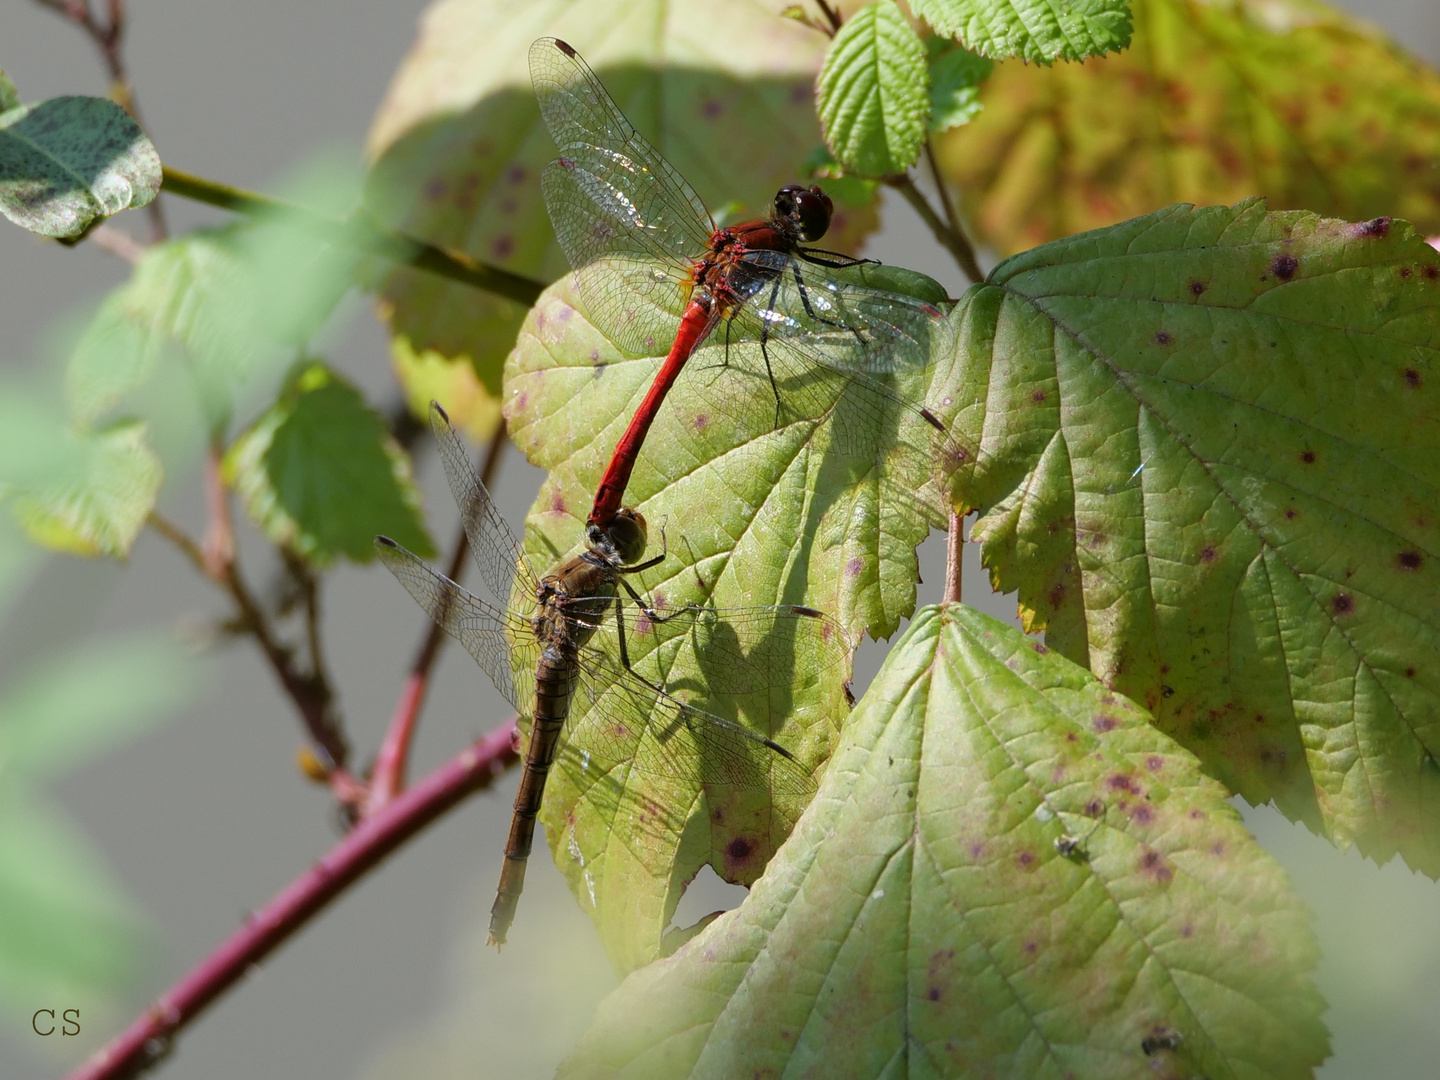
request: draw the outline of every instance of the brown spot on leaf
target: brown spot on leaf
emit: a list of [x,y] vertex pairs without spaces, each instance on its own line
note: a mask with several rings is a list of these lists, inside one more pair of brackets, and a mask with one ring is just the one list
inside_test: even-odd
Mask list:
[[1287,254],[1278,255],[1271,261],[1269,269],[1279,279],[1287,282],[1293,278],[1299,266],[1299,261],[1294,256]]
[[864,562],[860,557],[856,556],[851,558],[846,565],[846,572],[849,577],[857,577],[864,571]]
[[1147,804],[1142,803],[1136,806],[1131,813],[1131,818],[1136,824],[1145,825],[1151,823],[1154,817],[1154,810]]
[[1174,873],[1168,863],[1160,853],[1151,849],[1146,849],[1142,855],[1139,862],[1141,872],[1161,883],[1167,883],[1173,879]]
[[1115,791],[1128,791],[1136,794],[1140,793],[1134,784],[1130,776],[1122,773],[1115,773],[1108,777],[1106,781],[1107,787]]
[[1033,853],[1028,851],[1023,851],[1017,857],[1017,864],[1022,868],[1027,868],[1033,863],[1035,858]]
[[1216,549],[1212,546],[1207,546],[1200,552],[1200,561],[1207,564],[1214,562],[1217,556]]
[[1159,755],[1149,755],[1146,760],[1146,765],[1149,770],[1153,772],[1157,772],[1164,766],[1164,759]]
[[1057,583],[1047,592],[1047,597],[1052,607],[1059,608],[1064,602],[1066,590],[1064,583]]
[[1351,614],[1354,609],[1354,599],[1349,593],[1338,593],[1330,600],[1330,607],[1333,614],[1337,616],[1343,616]]
[[1191,809],[1188,814],[1191,820],[1202,820],[1207,816],[1204,811],[1197,809]]
[[1032,392],[1031,397],[1032,402],[1039,404],[1045,401],[1048,395],[1046,390],[1042,389],[1038,389]]
[[1287,520],[1292,520],[1298,515],[1298,511],[1293,508],[1287,508],[1284,515]]
[[1400,276],[1404,279],[1409,279],[1413,274],[1413,270],[1407,266],[1400,269]]
[[1427,265],[1423,267],[1422,272],[1426,279],[1433,281],[1440,277],[1440,267],[1433,265]]
[[1158,344],[1163,346],[1171,343],[1173,339],[1168,331],[1161,330],[1154,335],[1154,341]]
[[700,413],[694,417],[693,425],[697,431],[704,431],[709,425],[708,414]]
[[1104,803],[1098,799],[1092,799],[1087,802],[1083,809],[1083,813],[1087,816],[1093,818],[1097,817],[1104,812]]
[[1407,678],[1414,678],[1416,674],[1416,668],[1412,666],[1406,668],[1404,673]]
[[1038,655],[1044,655],[1048,654],[1048,647],[1042,642],[1031,642],[1031,649]]
[[753,851],[750,841],[743,837],[736,837],[730,841],[726,848],[726,855],[731,859],[738,862],[747,859]]
[[1417,570],[1422,566],[1423,558],[1420,552],[1415,550],[1406,550],[1399,553],[1396,558],[1397,565],[1403,570],[1411,571]]
[[1192,295],[1197,297],[1201,295],[1206,291],[1207,287],[1205,283],[1197,279],[1190,282],[1189,289]]
[[1091,724],[1094,730],[1100,733],[1104,733],[1112,730],[1118,725],[1119,721],[1116,717],[1106,714],[1102,714],[1095,717]]
[[1423,384],[1423,379],[1419,371],[1414,368],[1407,368],[1404,372],[1404,377],[1408,388],[1413,389],[1419,389]]
[[1352,233],[1356,238],[1382,238],[1388,235],[1392,218],[1386,216],[1373,219],[1353,226]]
[[551,512],[558,513],[565,513],[567,508],[563,494],[557,490],[552,493],[550,508]]

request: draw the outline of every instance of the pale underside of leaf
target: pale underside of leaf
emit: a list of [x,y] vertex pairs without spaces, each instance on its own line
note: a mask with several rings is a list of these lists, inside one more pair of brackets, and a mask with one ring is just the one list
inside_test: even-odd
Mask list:
[[1133,1077],[1176,1076],[1302,1078],[1327,1054],[1321,999],[1309,979],[1318,955],[1305,912],[1279,869],[1248,835],[1219,785],[1201,775],[1196,760],[1151,726],[1145,713],[1031,640],[980,614],[954,607],[920,613],[854,714],[814,802],[750,896],[675,954],[631,976],[601,1007],[589,1034],[559,1072],[562,1077],[727,1077],[740,1075]]

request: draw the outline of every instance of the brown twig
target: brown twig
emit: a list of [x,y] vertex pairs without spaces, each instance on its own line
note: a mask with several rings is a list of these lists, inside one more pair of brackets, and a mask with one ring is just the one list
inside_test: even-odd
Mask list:
[[109,224],[100,224],[90,230],[86,237],[92,244],[132,265],[136,264],[146,252],[148,245],[137,240],[127,232]]
[[[432,620],[413,662],[372,769],[365,814],[374,813],[398,796],[404,789],[409,750],[428,688],[431,671],[446,638],[439,623]],[[502,421],[489,445],[480,472],[481,482],[489,488],[508,438]],[[461,580],[468,550],[467,536],[462,521],[447,568],[447,576],[457,583]]]
[[[107,21],[101,22],[91,9],[89,0],[35,0],[42,6],[53,10],[84,30],[100,51],[111,80],[113,99],[144,129],[133,85],[126,71],[122,49],[126,22],[125,0],[106,0]],[[151,223],[151,240],[155,243],[166,238],[168,232],[161,203],[158,197],[147,206]]]
[[471,794],[488,786],[504,767],[517,759],[513,744],[516,721],[512,719],[481,738],[374,815],[363,820],[312,867],[283,890],[155,1002],[122,1033],[70,1075],[69,1080],[119,1080],[143,1072],[169,1051],[177,1034],[246,973],[346,889],[412,836]]
[[946,572],[942,602],[948,604],[959,604],[962,599],[962,581],[964,536],[963,532],[964,520],[962,515],[952,509],[950,513],[947,534],[947,557]]
[[531,306],[544,290],[545,284],[481,262],[464,253],[432,245],[382,227],[360,214],[340,221],[290,203],[206,180],[165,166],[162,190],[235,212],[281,220],[324,240],[361,250]]
[[[322,670],[318,666],[307,675],[296,668],[291,650],[279,641],[263,610],[246,583],[238,565],[228,497],[220,474],[219,449],[213,445],[207,454],[204,475],[209,520],[205,540],[197,545],[181,528],[153,512],[148,523],[182,551],[203,575],[223,588],[236,606],[238,626],[253,636],[281,685],[296,707],[314,744],[325,754],[324,766],[333,792],[341,803],[352,808],[363,797],[361,785],[347,772],[349,746],[332,711],[334,696]],[[319,657],[317,642],[312,645]]]
[[943,246],[951,253],[962,270],[972,282],[980,282],[984,277],[970,243],[958,225],[954,229],[939,217],[907,173],[886,178],[885,183],[899,192],[911,204]]

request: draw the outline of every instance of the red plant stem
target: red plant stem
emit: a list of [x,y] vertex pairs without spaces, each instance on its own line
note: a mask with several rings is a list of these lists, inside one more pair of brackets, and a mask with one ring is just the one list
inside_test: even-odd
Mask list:
[[516,756],[513,744],[516,722],[513,718],[475,742],[374,815],[363,820],[312,867],[296,879],[154,1003],[123,1032],[69,1076],[68,1080],[118,1080],[140,1074],[167,1053],[176,1035],[246,973],[325,906],[407,840],[472,793],[487,787]]
[[947,557],[946,574],[942,602],[948,603],[961,603],[964,534],[963,533],[963,516],[952,510],[949,517],[949,525],[947,533]]
[[[428,689],[430,673],[446,638],[439,624],[432,621],[414,660],[372,769],[365,813],[370,814],[386,805],[404,790],[409,748],[413,741],[414,732]],[[502,421],[492,438],[480,471],[481,482],[489,489],[507,439],[506,427]],[[447,569],[447,576],[454,582],[460,582],[466,561],[468,543],[462,520]]]

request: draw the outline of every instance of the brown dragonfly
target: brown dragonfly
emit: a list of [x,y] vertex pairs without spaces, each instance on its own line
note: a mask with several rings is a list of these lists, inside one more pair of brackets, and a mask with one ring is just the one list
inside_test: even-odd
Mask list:
[[[464,645],[531,729],[490,927],[490,944],[503,945],[516,912],[548,772],[563,750],[572,768],[597,770],[596,775],[628,765],[642,772],[794,798],[814,790],[812,775],[776,740],[675,695],[660,677],[646,678],[631,661],[632,650],[648,656],[662,645],[682,639],[703,660],[705,705],[773,690],[798,670],[812,675],[845,664],[849,656],[838,624],[815,609],[796,605],[721,610],[687,604],[664,612],[647,603],[625,578],[659,564],[664,554],[643,562],[647,527],[640,513],[625,507],[607,529],[587,526],[587,549],[540,578],[471,466],[466,449],[439,404],[431,404],[431,423],[480,575],[495,602],[475,596],[387,537],[376,537],[377,554],[430,616]],[[567,728],[573,702],[580,700],[582,716]],[[627,600],[636,610],[627,629]],[[687,692],[695,694],[694,678],[687,678]]]

